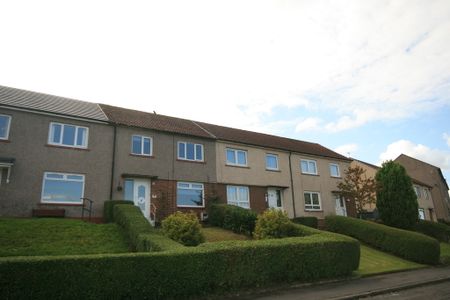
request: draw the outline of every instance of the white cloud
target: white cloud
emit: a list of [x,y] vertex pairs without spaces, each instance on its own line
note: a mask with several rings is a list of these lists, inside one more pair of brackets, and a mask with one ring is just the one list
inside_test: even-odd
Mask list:
[[450,135],[446,133],[444,133],[443,136],[444,139],[449,147],[450,147]]
[[[3,1],[0,34],[9,43],[0,48],[0,84],[138,109],[250,129],[264,128],[266,120],[277,108],[308,108],[306,112],[320,117],[324,122],[310,121],[318,118],[305,116],[305,126],[319,126],[333,133],[358,127],[370,122],[395,120],[410,117],[419,112],[432,111],[450,103],[450,38],[450,1],[445,1],[285,1],[164,1],[160,2],[78,1],[69,4],[58,1]],[[326,117],[316,113],[321,110],[331,111],[334,115]],[[297,124],[298,130],[303,131],[302,125]]]
[[298,132],[308,131],[315,130],[319,129],[322,122],[323,121],[319,118],[309,117],[299,122],[296,126],[295,131]]
[[421,144],[416,144],[408,140],[399,140],[387,146],[386,151],[380,154],[380,164],[384,161],[393,159],[397,158],[400,154],[404,154],[426,162],[436,166],[443,170],[450,171],[450,151],[445,151],[437,149],[433,149]]
[[348,157],[354,156],[355,152],[357,152],[358,148],[359,148],[357,144],[353,143],[354,144],[346,144],[339,146],[334,149],[334,151]]

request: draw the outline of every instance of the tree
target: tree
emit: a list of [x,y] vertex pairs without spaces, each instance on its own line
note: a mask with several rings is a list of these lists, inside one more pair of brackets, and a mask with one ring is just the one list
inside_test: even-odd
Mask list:
[[345,172],[345,176],[343,181],[338,184],[339,193],[343,196],[348,199],[353,200],[356,206],[357,213],[360,214],[365,211],[364,207],[369,204],[375,204],[376,184],[374,178],[368,178],[365,174],[366,171],[360,166],[355,166],[353,167],[349,167]]
[[418,206],[417,197],[414,191],[411,179],[407,174],[405,168],[399,164],[392,161],[383,162],[382,168],[377,173],[375,178],[378,186],[377,193],[377,206],[380,217],[384,224],[395,227],[406,229],[411,229],[418,221]]

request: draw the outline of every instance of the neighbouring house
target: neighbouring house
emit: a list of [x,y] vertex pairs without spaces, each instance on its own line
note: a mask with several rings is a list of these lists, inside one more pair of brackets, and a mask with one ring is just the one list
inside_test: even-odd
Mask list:
[[337,184],[351,160],[318,144],[194,121],[106,105],[87,102],[0,86],[0,216],[30,216],[34,209],[64,209],[68,217],[81,217],[82,198],[88,198],[94,201],[94,217],[101,217],[104,200],[123,199],[133,201],[150,221],[159,221],[174,211],[194,211],[203,217],[209,202],[216,201],[253,209],[260,212],[269,207],[287,210],[290,217],[313,216],[320,218],[334,214],[356,216],[354,205],[339,196],[337,192]]
[[103,208],[103,201],[110,198],[111,169],[113,148],[113,128],[108,123],[108,119],[97,104],[53,96],[0,86],[0,216],[31,216],[33,209],[64,209],[67,217],[80,217],[81,211],[82,197],[95,198],[94,209],[98,214]]
[[[413,185],[417,198],[419,209],[418,214],[420,219],[432,221],[437,221],[435,213],[433,199],[430,191],[432,187],[429,184],[422,182],[414,177],[408,172],[408,174],[411,178]],[[375,176],[380,167],[366,162],[355,159],[354,158],[350,166],[358,166],[362,168],[366,171],[365,176],[375,178]],[[370,214],[373,213],[376,207],[376,203],[372,204],[369,204],[364,207],[364,209],[368,214],[366,215],[371,216]]]
[[[425,184],[424,187],[430,191],[430,195],[432,200],[436,219],[450,220],[450,201],[448,192],[449,188],[440,168],[401,153],[394,161],[402,165],[411,177]],[[427,208],[423,207],[426,212]]]

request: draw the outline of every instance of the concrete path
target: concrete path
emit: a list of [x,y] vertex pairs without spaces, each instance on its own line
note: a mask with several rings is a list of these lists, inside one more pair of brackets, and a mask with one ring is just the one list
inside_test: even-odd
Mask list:
[[381,275],[357,279],[353,279],[336,282],[297,287],[293,287],[281,290],[273,291],[263,294],[243,295],[238,299],[279,299],[283,300],[300,299],[304,300],[311,299],[319,300],[320,299],[331,299],[335,300],[352,299],[357,299],[416,287],[444,282],[450,283],[450,267],[432,267],[428,268],[411,271]]

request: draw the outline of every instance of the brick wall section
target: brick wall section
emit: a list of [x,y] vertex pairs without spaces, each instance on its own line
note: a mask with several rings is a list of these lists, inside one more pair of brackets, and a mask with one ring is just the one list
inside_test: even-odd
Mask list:
[[354,201],[355,200],[349,200],[351,201],[346,201],[346,205],[347,215],[348,217],[352,217],[356,218],[357,216],[356,205]]

